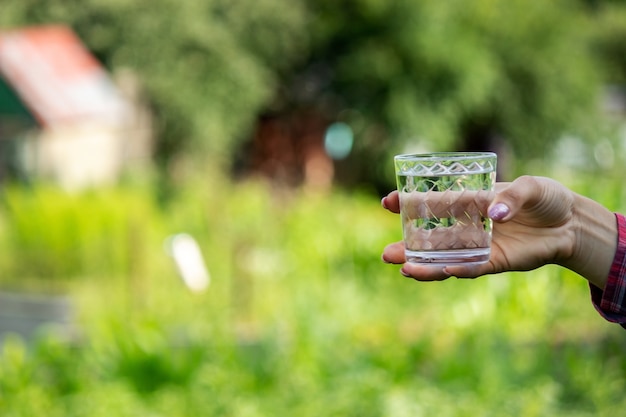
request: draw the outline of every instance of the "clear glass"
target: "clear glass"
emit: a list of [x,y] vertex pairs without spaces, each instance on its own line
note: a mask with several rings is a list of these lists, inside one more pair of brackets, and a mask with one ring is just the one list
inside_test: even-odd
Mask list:
[[394,159],[397,183],[400,199],[400,207],[406,258],[408,262],[423,264],[438,264],[442,265],[464,263],[477,264],[489,261],[491,249],[492,223],[487,214],[488,207],[495,195],[497,154],[488,152],[438,153],[397,155]]

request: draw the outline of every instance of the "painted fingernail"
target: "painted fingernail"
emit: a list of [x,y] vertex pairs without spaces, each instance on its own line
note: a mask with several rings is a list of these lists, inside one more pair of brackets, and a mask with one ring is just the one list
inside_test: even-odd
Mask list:
[[510,212],[510,208],[506,205],[503,203],[500,203],[496,204],[490,208],[488,213],[490,218],[494,220],[501,220],[507,216]]

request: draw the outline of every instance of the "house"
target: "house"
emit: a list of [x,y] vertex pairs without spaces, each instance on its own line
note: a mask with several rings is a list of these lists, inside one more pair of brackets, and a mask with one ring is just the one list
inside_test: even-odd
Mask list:
[[139,99],[139,84],[129,71],[121,71],[114,80],[69,27],[58,25],[51,25],[0,31],[0,180],[10,178],[51,181],[69,190],[75,190],[116,181],[127,167],[149,163],[152,150],[151,118]]

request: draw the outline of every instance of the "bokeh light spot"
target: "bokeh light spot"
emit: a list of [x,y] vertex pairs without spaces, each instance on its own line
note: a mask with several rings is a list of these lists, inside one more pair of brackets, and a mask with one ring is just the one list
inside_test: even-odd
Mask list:
[[324,141],[326,153],[333,159],[342,159],[348,156],[351,152],[354,140],[354,136],[352,128],[343,122],[337,122],[330,125],[326,131],[325,136],[325,141]]

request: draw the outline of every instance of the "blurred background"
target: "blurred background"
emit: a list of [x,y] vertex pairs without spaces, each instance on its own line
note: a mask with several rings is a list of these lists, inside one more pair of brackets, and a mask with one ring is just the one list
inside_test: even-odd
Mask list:
[[380,208],[380,197],[395,187],[392,157],[396,153],[420,151],[489,150],[499,153],[499,180],[510,180],[521,174],[548,175],[616,211],[626,212],[623,180],[626,145],[626,2],[618,0],[557,0],[545,3],[514,0],[419,1],[343,0],[2,0],[0,7],[0,416],[9,416],[421,416],[616,416],[626,407],[626,341],[622,327],[604,322],[591,306],[586,280],[552,265],[529,273],[510,273],[473,280],[420,284],[401,278],[397,268],[380,262],[383,246],[401,238],[400,219]]

